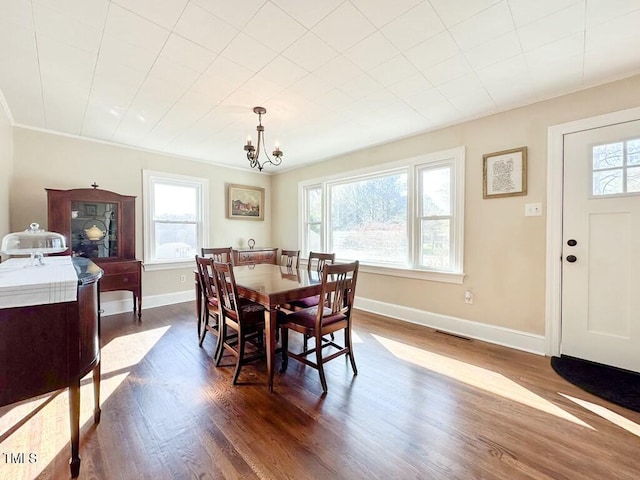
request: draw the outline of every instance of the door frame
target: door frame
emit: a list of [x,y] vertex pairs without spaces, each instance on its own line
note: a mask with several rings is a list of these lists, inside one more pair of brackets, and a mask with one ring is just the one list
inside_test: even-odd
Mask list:
[[561,346],[562,264],[561,260],[562,252],[563,190],[564,136],[582,131],[640,119],[640,107],[633,108],[587,118],[548,127],[547,162],[547,210],[546,233],[546,297],[545,320],[546,354],[550,356],[560,356]]

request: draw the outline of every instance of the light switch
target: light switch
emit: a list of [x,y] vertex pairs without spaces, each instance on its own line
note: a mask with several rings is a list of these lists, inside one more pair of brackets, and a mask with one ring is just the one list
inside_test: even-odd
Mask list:
[[529,204],[525,204],[525,216],[541,216],[542,214],[542,203],[527,203]]

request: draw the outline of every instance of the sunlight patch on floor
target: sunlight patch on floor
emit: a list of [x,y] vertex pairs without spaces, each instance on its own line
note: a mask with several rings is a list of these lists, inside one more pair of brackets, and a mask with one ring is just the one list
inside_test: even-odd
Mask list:
[[470,364],[376,335],[371,335],[391,353],[398,358],[447,376],[461,382],[539,410],[588,428],[594,429],[581,420],[501,374]]
[[558,392],[562,396],[573,402],[594,413],[635,435],[640,437],[640,425],[604,407],[585,400],[580,399]]
[[102,374],[120,370],[138,364],[150,350],[171,327],[168,326],[152,329],[117,337],[101,348],[102,368]]
[[[68,390],[64,389],[36,399],[0,409],[4,414],[0,419],[0,436],[6,433],[25,417],[36,412],[21,428],[26,428],[30,425],[41,425],[35,429],[42,433],[37,438],[21,435],[19,430],[10,436],[0,444],[0,452],[20,452],[35,453],[38,461],[32,464],[12,465],[0,465],[0,472],[11,476],[5,478],[34,478],[41,474],[43,470],[62,451],[70,456],[70,435],[68,415]],[[170,327],[167,326],[115,338],[101,349],[101,384],[100,401],[101,407],[128,376],[130,369],[139,363]],[[94,401],[92,375],[90,372],[81,382],[80,397],[81,446],[83,443],[82,433],[87,423],[93,424]],[[52,420],[61,415],[66,421],[57,423]],[[15,469],[15,472],[8,472],[9,468]],[[44,405],[50,399],[49,403]]]

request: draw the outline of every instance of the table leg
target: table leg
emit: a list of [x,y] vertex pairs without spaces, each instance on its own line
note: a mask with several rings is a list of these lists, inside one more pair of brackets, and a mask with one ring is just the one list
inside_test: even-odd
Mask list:
[[70,463],[71,477],[74,478],[78,477],[80,468],[79,445],[80,395],[80,378],[78,378],[73,380],[69,386],[69,412],[70,420],[71,442],[71,456]]
[[203,294],[202,289],[200,283],[196,277],[195,283],[196,303],[196,315],[198,324],[197,326],[198,338],[202,337],[201,336],[201,332],[203,321],[202,313],[203,307]]
[[275,359],[276,342],[277,320],[277,309],[271,309],[269,310],[265,310],[265,332],[266,342],[267,370],[269,392],[273,392],[273,386]]
[[94,398],[94,423],[99,423],[101,418],[100,399],[100,391],[101,369],[101,365],[99,360],[97,364],[93,371],[93,376]]

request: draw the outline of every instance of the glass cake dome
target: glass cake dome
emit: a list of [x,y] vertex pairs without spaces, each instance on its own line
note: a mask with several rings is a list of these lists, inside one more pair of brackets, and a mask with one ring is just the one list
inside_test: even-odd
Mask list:
[[0,249],[0,252],[13,256],[18,256],[31,255],[33,265],[38,258],[38,264],[44,265],[43,257],[45,254],[60,253],[67,251],[66,238],[61,234],[40,229],[39,223],[31,223],[29,229],[19,232],[11,233],[4,236]]

